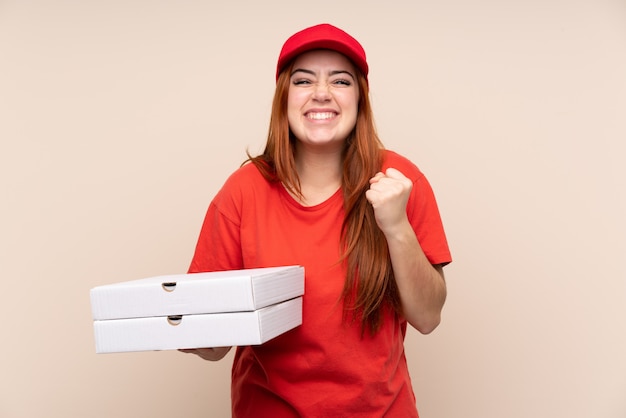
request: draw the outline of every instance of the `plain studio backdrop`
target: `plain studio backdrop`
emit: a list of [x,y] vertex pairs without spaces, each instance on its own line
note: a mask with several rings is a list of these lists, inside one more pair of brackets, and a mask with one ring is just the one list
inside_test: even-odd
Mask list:
[[405,347],[422,418],[626,418],[626,194],[626,2],[614,0],[485,0],[300,2],[296,1],[240,2],[141,0],[86,1],[0,0],[0,263],[1,273],[0,418],[62,417],[228,417],[231,355],[217,364],[173,351],[95,355],[88,289],[98,285],[186,271],[207,205],[228,175],[244,160],[246,149],[258,154],[264,145],[274,85],[275,62],[283,41],[296,30],[324,21],[340,26],[359,39],[368,53],[373,104],[379,131],[386,146],[409,157],[424,171],[435,189],[455,262],[446,268],[449,294],[441,326],[428,337],[409,330]]

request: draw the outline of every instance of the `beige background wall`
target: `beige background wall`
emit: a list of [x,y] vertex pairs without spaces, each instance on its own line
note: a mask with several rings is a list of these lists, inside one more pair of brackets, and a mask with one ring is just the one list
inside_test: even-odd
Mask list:
[[0,270],[1,274],[0,417],[229,417],[229,370],[232,357],[213,365],[174,351],[95,355],[88,292],[95,285],[186,271],[207,204],[227,176],[244,158],[245,148],[258,153],[265,140],[276,56],[285,37],[306,26],[325,21],[339,25],[361,39],[369,55],[373,101],[380,133],[387,146],[408,156],[424,170],[436,190],[455,259],[447,269],[449,297],[440,329],[426,337],[410,331],[405,345],[423,418],[526,418],[531,417],[622,418],[626,416],[626,195],[625,141],[626,137],[626,2],[614,0],[484,0],[307,2],[287,1],[252,2],[168,1],[0,0]]

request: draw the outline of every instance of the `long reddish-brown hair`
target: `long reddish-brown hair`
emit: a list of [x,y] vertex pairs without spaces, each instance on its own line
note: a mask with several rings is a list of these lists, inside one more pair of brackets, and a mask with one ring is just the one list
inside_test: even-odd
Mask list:
[[[342,186],[345,216],[342,227],[342,243],[343,253],[341,261],[346,263],[346,278],[342,295],[344,302],[344,317],[350,320],[360,320],[362,333],[368,328],[374,334],[380,327],[382,311],[390,307],[400,314],[400,302],[385,237],[376,224],[373,209],[364,196],[369,187],[369,179],[382,169],[383,146],[376,132],[369,95],[369,87],[366,77],[356,69],[357,84],[359,89],[358,113],[355,128],[346,140],[343,162]],[[296,170],[294,150],[295,137],[290,132],[287,114],[287,100],[292,66],[287,66],[279,75],[274,96],[265,151],[255,158],[248,154],[249,159],[260,171],[268,181],[280,181],[294,195],[302,197],[299,178]]]

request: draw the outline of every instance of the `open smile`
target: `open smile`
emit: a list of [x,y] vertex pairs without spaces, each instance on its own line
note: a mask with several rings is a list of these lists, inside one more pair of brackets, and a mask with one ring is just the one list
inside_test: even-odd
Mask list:
[[314,120],[326,120],[331,119],[337,116],[337,112],[309,112],[304,115],[309,119]]

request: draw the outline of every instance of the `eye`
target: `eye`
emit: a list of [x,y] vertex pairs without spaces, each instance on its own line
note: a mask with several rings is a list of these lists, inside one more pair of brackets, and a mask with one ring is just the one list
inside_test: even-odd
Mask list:
[[292,80],[292,83],[297,86],[302,85],[307,85],[311,84],[311,81],[308,79],[300,78]]
[[337,79],[332,82],[333,85],[342,86],[351,86],[352,84],[352,82],[350,80],[346,79]]

